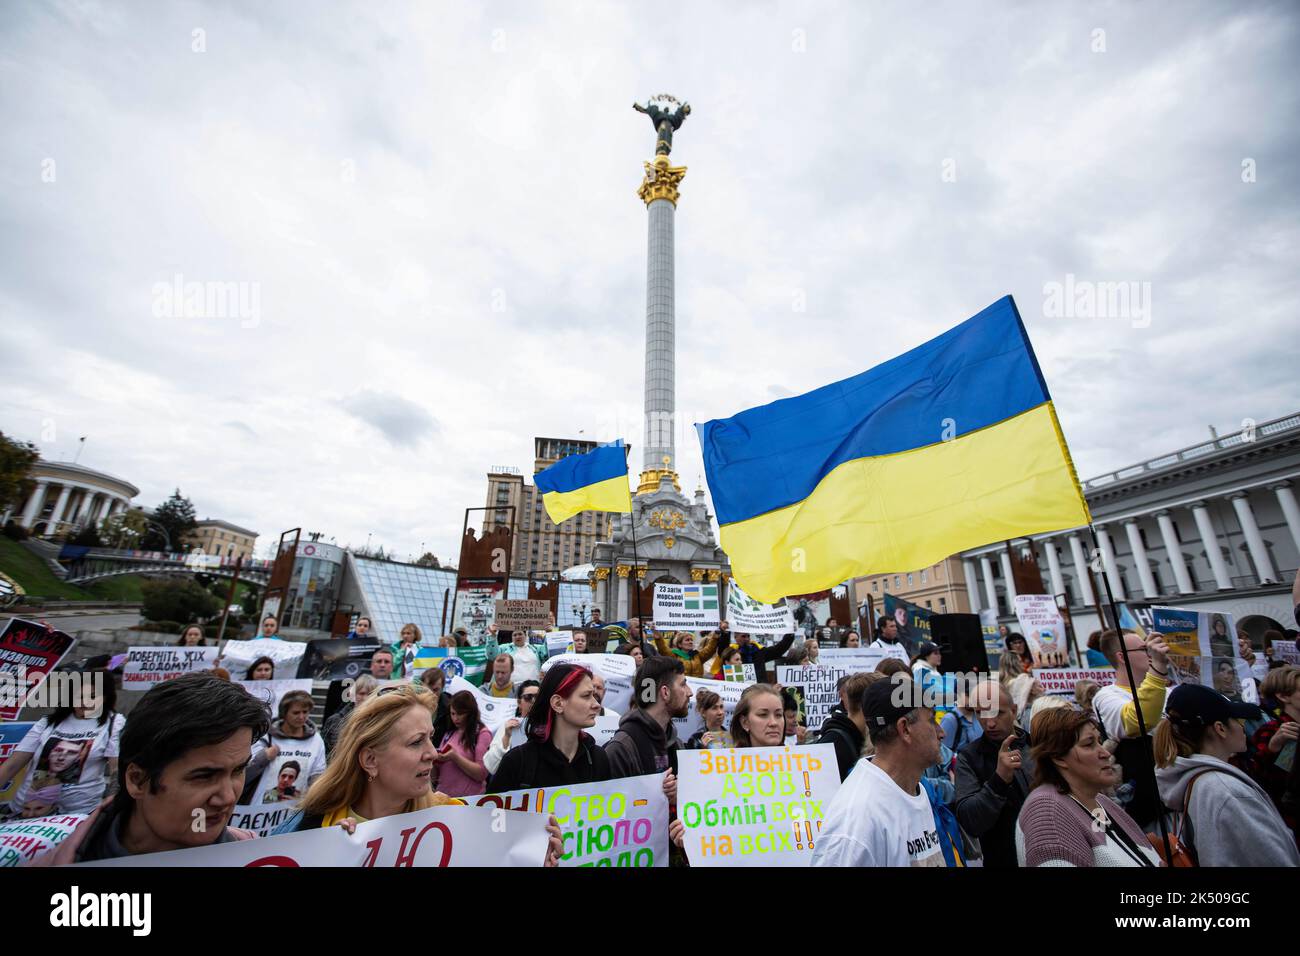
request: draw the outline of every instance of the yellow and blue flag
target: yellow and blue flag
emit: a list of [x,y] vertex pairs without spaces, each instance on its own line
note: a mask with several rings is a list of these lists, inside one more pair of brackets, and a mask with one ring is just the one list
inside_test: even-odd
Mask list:
[[748,595],[766,602],[835,586],[856,576],[919,569],[970,548],[1003,539],[1088,525],[1089,513],[1044,380],[1013,299],[1008,295],[972,318],[923,345],[849,379],[697,427],[710,491],[734,576]]
[[599,446],[589,453],[568,456],[534,476],[534,483],[543,496],[543,502],[552,521],[557,524],[585,510],[628,513],[632,511],[625,444],[620,440]]

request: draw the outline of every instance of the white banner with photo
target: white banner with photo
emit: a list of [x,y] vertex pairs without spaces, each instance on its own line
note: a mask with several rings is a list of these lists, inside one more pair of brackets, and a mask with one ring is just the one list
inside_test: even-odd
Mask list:
[[227,641],[222,650],[220,665],[230,672],[232,678],[243,679],[254,661],[267,656],[274,662],[274,680],[296,679],[299,665],[306,650],[306,643],[264,638],[256,638],[248,641],[235,640]]
[[273,719],[277,717],[280,700],[289,692],[298,691],[312,692],[312,680],[305,679],[271,680],[244,680],[236,679],[232,681],[243,687],[253,696],[267,703]]
[[629,655],[619,654],[586,654],[566,653],[549,658],[542,666],[543,675],[556,663],[576,663],[603,677],[606,687],[604,706],[620,713],[626,713],[632,705],[633,680],[636,670],[636,660]]
[[678,738],[685,741],[698,731],[704,729],[705,723],[697,708],[697,694],[700,689],[706,689],[719,694],[725,709],[725,713],[722,729],[729,732],[736,705],[744,691],[751,684],[732,681],[725,681],[703,678],[687,677],[686,681],[691,694],[687,716],[673,719]]

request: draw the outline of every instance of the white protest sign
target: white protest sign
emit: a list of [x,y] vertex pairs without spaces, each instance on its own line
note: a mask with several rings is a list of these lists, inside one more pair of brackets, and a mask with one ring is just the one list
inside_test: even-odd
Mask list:
[[1069,650],[1066,639],[1065,624],[1053,595],[1019,594],[1015,598],[1015,612],[1024,637],[1033,657],[1035,665],[1050,667],[1069,663]]
[[603,704],[608,708],[624,714],[632,705],[632,684],[636,669],[636,662],[630,655],[616,654],[586,654],[566,653],[549,658],[542,666],[543,675],[556,663],[576,663],[603,677],[607,686]]
[[298,803],[295,801],[265,805],[236,806],[228,823],[229,826],[254,832],[260,837],[270,836],[273,831],[284,823],[298,811]]
[[220,663],[234,677],[243,678],[255,660],[268,656],[274,663],[274,679],[296,679],[299,664],[306,650],[306,643],[285,641],[267,638],[257,638],[248,641],[236,640],[227,641],[223,648]]
[[165,681],[187,674],[211,670],[215,665],[219,648],[202,646],[185,647],[173,646],[129,647],[122,678],[122,690],[147,690]]
[[1074,696],[1076,682],[1083,680],[1094,681],[1102,687],[1109,686],[1115,682],[1116,670],[1108,667],[1095,669],[1081,668],[1062,668],[1032,669],[1032,676],[1042,689],[1044,693],[1068,696]]
[[889,652],[866,648],[828,649],[821,652],[819,665],[778,665],[777,680],[784,687],[803,687],[805,724],[810,728],[819,729],[840,700],[835,686],[841,677],[852,674],[874,672],[878,664],[887,657],[895,656]]
[[259,681],[239,680],[232,681],[243,687],[253,696],[267,703],[273,718],[277,716],[280,700],[288,693],[292,691],[304,691],[310,694],[312,690],[312,681],[308,679],[293,679],[289,680],[263,680]]
[[673,719],[677,736],[680,740],[685,741],[698,731],[704,729],[705,725],[696,705],[698,691],[703,688],[719,694],[725,709],[725,713],[722,729],[729,731],[736,706],[744,690],[749,684],[732,681],[722,681],[711,679],[687,677],[686,682],[691,694],[687,716]]
[[663,630],[697,630],[718,628],[720,621],[718,584],[655,584],[653,619],[655,628]]
[[726,617],[733,633],[766,634],[783,635],[795,631],[793,614],[784,599],[777,605],[760,602],[748,596],[733,579],[728,586]]
[[564,847],[559,866],[564,867],[594,866],[599,867],[663,867],[668,865],[668,802],[663,790],[663,774],[653,774],[588,784],[466,797],[476,807],[500,807],[512,812],[532,813],[544,819],[546,815],[554,814],[561,829]]
[[352,836],[338,826],[190,849],[138,855],[79,865],[91,867],[542,867],[548,849],[547,818],[539,814],[510,814],[505,826],[498,822],[499,812],[492,807],[440,806],[360,823]]
[[0,825],[0,869],[20,866],[56,848],[89,815],[83,814],[69,814],[27,819],[16,819]]
[[678,813],[685,826],[685,849],[691,866],[808,866],[828,804],[841,785],[833,744],[818,744],[800,747],[773,747],[720,750],[678,750]]
[[618,731],[621,715],[607,714],[597,716],[595,724],[591,728],[587,728],[585,732],[594,738],[597,745],[602,747],[609,742]]
[[1291,640],[1274,640],[1272,643],[1274,656],[1279,660],[1290,665],[1300,665],[1300,651],[1297,650],[1297,641]]
[[454,695],[462,691],[468,691],[474,695],[478,704],[480,722],[494,734],[507,720],[515,715],[518,703],[514,696],[502,698],[496,698],[459,676],[454,676],[446,683],[446,692]]
[[874,672],[877,666],[886,658],[893,657],[907,661],[906,653],[899,644],[883,651],[864,647],[860,648],[827,648],[819,650],[818,663],[829,666],[846,673],[867,673]]

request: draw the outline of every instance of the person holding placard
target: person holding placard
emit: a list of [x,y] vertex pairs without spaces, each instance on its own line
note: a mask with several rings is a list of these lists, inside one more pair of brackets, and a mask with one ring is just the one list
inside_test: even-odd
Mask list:
[[203,626],[196,624],[190,624],[184,628],[177,642],[177,646],[206,646],[204,635]]
[[737,633],[735,646],[740,651],[741,663],[754,665],[757,682],[764,683],[769,682],[770,676],[767,665],[785,655],[793,645],[795,633],[785,634],[780,641],[770,647],[763,647],[753,642],[749,633]]
[[685,746],[689,749],[726,749],[735,745],[724,725],[726,713],[725,706],[720,695],[706,688],[699,688],[695,696],[696,709],[704,722],[704,727],[689,738]]
[[244,680],[270,680],[274,679],[274,672],[275,662],[269,657],[263,656],[254,661],[247,669]]
[[484,756],[484,764],[490,776],[496,773],[504,756],[518,740],[522,739],[524,732],[521,728],[524,720],[528,717],[538,697],[540,684],[537,680],[527,680],[520,683],[517,688],[517,704],[516,716],[505,721],[497,731],[488,750]]
[[493,793],[604,781],[611,778],[610,763],[606,754],[584,730],[594,725],[600,708],[588,669],[577,664],[561,663],[553,665],[543,677],[536,700],[524,724],[525,744],[507,751],[488,783],[487,791]]
[[1261,684],[1260,691],[1262,699],[1273,702],[1280,707],[1276,715],[1256,730],[1251,738],[1252,772],[1255,780],[1264,788],[1292,832],[1293,837],[1300,846],[1300,830],[1297,826],[1297,805],[1293,802],[1295,794],[1288,800],[1288,786],[1297,776],[1296,759],[1300,746],[1300,667],[1288,665],[1270,671]]
[[112,675],[103,670],[90,670],[78,675],[81,686],[77,706],[63,706],[35,723],[0,767],[0,789],[4,789],[23,768],[35,762],[10,802],[10,812],[21,813],[31,793],[59,788],[54,806],[59,814],[87,814],[117,785],[120,738],[126,723],[126,717],[116,711],[116,690]]
[[1156,771],[1162,802],[1182,816],[1177,832],[1179,842],[1193,853],[1199,866],[1300,866],[1300,856],[1293,833],[1273,805],[1267,791],[1229,761],[1248,749],[1244,721],[1258,717],[1256,705],[1233,701],[1211,689],[1196,684],[1182,684],[1170,691],[1165,716],[1153,731]]
[[704,675],[704,663],[713,657],[718,643],[718,637],[715,633],[704,639],[697,649],[695,643],[695,636],[689,632],[679,631],[669,637],[655,637],[655,643],[661,654],[675,657],[681,660],[684,668],[685,675],[691,677],[700,677]]
[[401,628],[398,642],[391,645],[394,666],[394,670],[399,676],[408,678],[413,677],[413,663],[423,639],[421,629],[415,623],[406,623]]
[[[254,743],[248,768],[247,803],[256,802],[273,803],[297,799],[326,770],[326,757],[324,741],[309,717],[314,703],[308,691],[290,691],[281,698],[278,709],[278,718],[272,722],[270,731]],[[296,765],[296,773],[288,780],[288,768],[290,764]]]
[[252,833],[227,826],[244,785],[244,776],[252,742],[267,731],[270,719],[265,705],[238,685],[196,672],[165,682],[150,689],[135,706],[121,736],[116,792],[110,804],[97,808],[57,849],[39,862],[55,865],[112,859],[132,855],[196,847],[254,838]]
[[[538,680],[541,675],[541,667],[544,657],[544,650],[529,643],[527,631],[520,629],[512,632],[511,642],[497,646],[497,655],[506,654],[511,655],[513,662],[512,680],[516,682]],[[583,635],[584,651],[577,651],[575,633],[575,651],[580,653],[585,651],[585,634]]]
[[282,640],[278,635],[278,621],[276,617],[272,615],[268,615],[262,620],[261,633],[256,636],[260,639],[277,640]]
[[786,720],[782,696],[773,685],[765,684],[753,684],[743,691],[734,711],[731,727],[731,734],[735,748],[762,747],[780,747],[785,739]]

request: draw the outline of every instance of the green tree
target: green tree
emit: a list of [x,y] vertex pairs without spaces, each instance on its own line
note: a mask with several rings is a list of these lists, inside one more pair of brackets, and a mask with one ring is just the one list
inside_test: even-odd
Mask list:
[[107,547],[126,549],[138,548],[148,529],[147,519],[143,511],[137,508],[106,518],[101,524],[100,535]]
[[213,617],[221,611],[222,601],[191,579],[163,578],[159,579],[148,579],[142,582],[142,613],[145,619],[151,621],[172,621],[184,624]]
[[428,567],[435,569],[439,569],[440,565],[438,560],[432,552],[426,552],[416,561],[417,565]]
[[[153,511],[152,522],[140,543],[140,548],[144,550],[166,550],[169,545],[172,552],[185,550],[187,537],[197,526],[195,510],[191,502],[176,489],[170,498]],[[154,525],[160,526],[167,531],[165,537]]]
[[31,468],[39,458],[39,452],[32,442],[21,442],[8,438],[0,431],[0,512],[11,506],[16,508],[30,493],[34,484],[29,475]]

